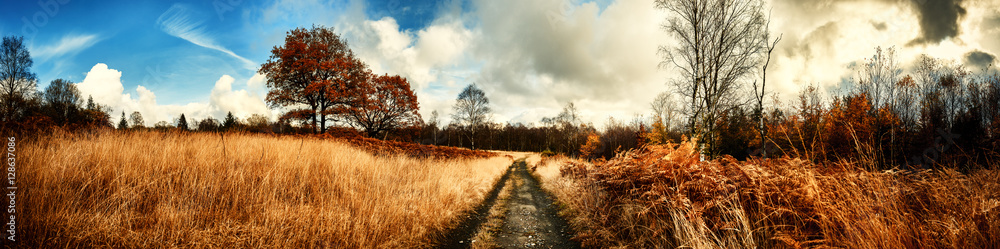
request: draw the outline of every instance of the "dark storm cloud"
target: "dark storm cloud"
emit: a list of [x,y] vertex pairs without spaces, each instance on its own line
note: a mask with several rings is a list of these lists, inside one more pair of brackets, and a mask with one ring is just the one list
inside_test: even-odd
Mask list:
[[938,43],[947,38],[954,37],[960,33],[961,29],[959,22],[966,13],[966,9],[962,5],[963,0],[910,0],[917,12],[921,28],[921,36],[913,40],[910,44],[927,44]]
[[976,50],[965,54],[964,59],[965,64],[971,66],[978,68],[984,68],[989,66],[996,60],[996,56],[989,53],[978,50]]
[[[906,5],[911,5],[917,18],[921,29],[920,35],[911,41],[911,45],[922,44],[936,44],[948,38],[957,36],[961,31],[960,22],[967,12],[963,4],[971,0],[865,0],[845,1],[841,2],[830,0],[803,1],[799,0],[777,0],[783,4],[788,4],[793,8],[794,12],[806,17],[811,16],[821,16],[828,11],[831,7],[839,3],[850,2],[877,2]],[[884,31],[886,27],[886,23],[871,22],[875,30]]]

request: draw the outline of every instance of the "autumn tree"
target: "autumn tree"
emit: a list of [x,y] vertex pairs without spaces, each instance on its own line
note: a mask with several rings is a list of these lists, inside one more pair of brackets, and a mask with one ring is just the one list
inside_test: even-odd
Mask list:
[[311,121],[315,132],[326,132],[327,121],[350,110],[359,96],[355,94],[366,81],[369,73],[364,63],[357,59],[345,40],[335,33],[333,29],[315,25],[311,29],[298,28],[288,32],[283,46],[273,48],[271,57],[262,66],[259,73],[267,76],[267,86],[270,88],[266,100],[271,107],[287,108],[291,109],[281,117],[281,120]]
[[419,108],[417,98],[413,92],[408,81],[404,77],[387,75],[377,76],[372,75],[367,83],[356,92],[360,95],[353,107],[348,109],[347,119],[353,126],[363,129],[368,137],[377,137],[380,133],[393,131],[401,128],[418,126],[422,120],[417,112]]
[[471,148],[475,149],[475,138],[477,131],[489,121],[490,115],[492,110],[490,106],[489,101],[484,92],[474,84],[470,84],[460,93],[453,108],[452,118],[454,123],[464,128],[472,144]]
[[36,90],[36,83],[37,79],[36,75],[30,71],[33,61],[22,37],[4,36],[0,45],[0,102],[3,113],[2,121],[9,122],[20,119],[24,114],[24,108],[31,96]]
[[602,147],[601,143],[600,138],[597,134],[592,132],[587,135],[586,141],[580,148],[580,158],[588,159],[592,159],[600,155]]
[[714,127],[719,114],[738,103],[739,99],[735,95],[740,85],[757,67],[766,31],[766,18],[763,13],[765,3],[761,0],[655,0],[656,7],[667,10],[672,16],[663,27],[677,39],[677,45],[672,47],[660,47],[659,52],[665,55],[661,67],[676,67],[681,78],[675,80],[675,86],[687,102],[689,125],[689,131],[694,136],[698,137],[710,147],[714,145]]

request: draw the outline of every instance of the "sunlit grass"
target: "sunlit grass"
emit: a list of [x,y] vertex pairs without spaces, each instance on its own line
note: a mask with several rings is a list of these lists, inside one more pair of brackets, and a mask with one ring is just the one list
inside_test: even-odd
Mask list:
[[45,247],[109,246],[114,247],[285,247],[289,248],[320,247],[348,248],[359,247],[429,247],[460,219],[459,215],[477,205],[512,161],[506,157],[472,160],[441,160],[414,159],[401,156],[378,157],[342,143],[319,139],[242,134],[133,132],[126,133],[110,131],[81,135],[58,133],[23,142],[18,149],[25,166],[19,169],[27,190],[24,203],[26,225],[21,229],[25,242]]

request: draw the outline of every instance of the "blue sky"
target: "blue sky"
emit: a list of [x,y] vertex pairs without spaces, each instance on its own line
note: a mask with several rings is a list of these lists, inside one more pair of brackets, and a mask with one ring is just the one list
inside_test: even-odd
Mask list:
[[[200,90],[208,92],[222,74],[234,76],[237,80],[248,80],[260,64],[267,60],[271,47],[282,41],[267,36],[283,35],[282,30],[311,25],[311,23],[281,20],[259,23],[248,23],[243,17],[274,4],[254,1],[114,1],[74,0],[61,4],[59,0],[52,0],[43,4],[33,1],[4,1],[5,7],[0,12],[3,17],[0,28],[5,35],[21,35],[27,38],[35,61],[34,70],[38,75],[41,89],[55,78],[64,78],[76,82],[82,81],[89,70],[97,63],[105,63],[111,68],[124,72],[121,79],[127,87],[140,84],[157,93],[158,97],[180,102],[198,101],[202,97],[190,92]],[[387,16],[397,19],[403,29],[420,29],[430,22],[435,12],[433,1],[378,1],[367,3],[373,6],[366,15],[379,18]],[[179,25],[188,24],[194,29],[189,35],[199,40],[205,40],[209,46],[169,34],[157,21],[174,14],[179,15]],[[266,25],[279,34],[249,35],[243,31],[245,25]],[[377,7],[393,2],[398,11]],[[342,5],[330,7],[347,9],[349,2]],[[174,91],[170,89],[187,89],[191,91]]]
[[[649,0],[470,0],[430,1],[384,0],[226,0],[184,1],[0,0],[0,35],[25,36],[36,65],[31,69],[38,74],[40,90],[57,77],[76,82],[81,91],[113,109],[116,117],[122,112],[141,111],[148,124],[175,119],[181,112],[192,118],[221,117],[230,111],[243,118],[255,113],[276,117],[282,110],[268,108],[263,100],[266,95],[265,77],[255,71],[269,57],[271,48],[282,43],[287,30],[317,24],[334,28],[376,73],[400,74],[412,82],[424,117],[437,110],[446,124],[456,95],[466,84],[475,83],[485,90],[494,108],[494,122],[538,123],[541,118],[554,116],[570,101],[580,109],[583,120],[600,126],[612,117],[622,121],[649,114],[649,104],[659,93],[674,91],[670,85],[673,68],[658,67],[664,58],[656,50],[661,46],[672,46],[672,37],[660,28],[668,16]],[[895,46],[905,68],[920,54],[960,61],[971,51],[994,55],[1000,53],[1000,4],[993,1],[963,1],[964,15],[955,22],[961,32],[930,43],[911,45],[921,34],[921,2],[869,0],[815,3],[795,0],[769,0],[772,11],[771,32],[785,34],[768,69],[769,85],[782,101],[791,101],[805,84],[831,90],[854,75],[849,66],[871,56],[876,46]]]

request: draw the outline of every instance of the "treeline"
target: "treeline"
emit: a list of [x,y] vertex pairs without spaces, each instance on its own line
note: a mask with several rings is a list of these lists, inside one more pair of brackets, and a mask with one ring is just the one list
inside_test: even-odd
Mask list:
[[541,126],[484,122],[474,127],[455,120],[447,126],[438,125],[436,111],[415,140],[422,143],[494,150],[545,151],[589,158],[611,158],[618,152],[649,144],[679,142],[683,138],[712,138],[700,140],[702,153],[710,157],[728,155],[740,159],[755,157],[792,157],[831,162],[843,161],[860,162],[874,169],[951,167],[966,168],[996,164],[1000,154],[1000,76],[985,69],[975,72],[956,62],[922,56],[907,75],[896,61],[894,50],[878,48],[874,56],[855,68],[856,77],[837,94],[827,95],[815,86],[807,86],[792,103],[774,103],[765,109],[750,101],[738,102],[721,108],[710,129],[691,129],[690,114],[691,108],[681,106],[666,93],[657,98],[652,104],[652,119],[637,118],[627,123],[610,119],[601,130],[580,122],[572,102],[558,116],[541,120]]
[[326,133],[331,126],[340,131],[346,126],[362,131],[366,136],[409,141],[420,129],[422,121],[418,113],[418,103],[407,79],[396,75],[376,75],[360,60],[356,58],[346,42],[330,28],[314,25],[311,29],[299,28],[289,31],[284,46],[275,47],[269,60],[262,65],[259,72],[267,76],[268,91],[266,102],[271,108],[284,108],[289,111],[282,113],[274,123],[266,116],[255,114],[242,120],[229,113],[221,120],[210,116],[200,120],[190,120],[183,114],[171,121],[160,121],[148,127],[140,112],[124,113],[116,123],[110,114],[111,108],[94,102],[91,97],[84,105],[81,94],[74,83],[61,79],[55,80],[42,92],[37,91],[37,76],[30,70],[33,61],[22,37],[4,37],[0,55],[0,96],[3,114],[1,122],[4,129],[24,133],[33,133],[56,127],[73,130],[84,129],[116,128],[120,130],[140,130],[144,129],[192,131],[234,131],[280,133]]
[[3,37],[0,47],[0,110],[3,114],[0,118],[0,125],[4,131],[11,131],[36,132],[47,127],[62,126],[71,129],[77,129],[95,127],[110,127],[110,117],[107,113],[108,108],[94,102],[92,98],[87,98],[86,103],[72,82],[62,79],[53,80],[42,92],[37,90],[37,76],[30,69],[33,63],[22,37]]
[[221,131],[236,130],[253,132],[295,133],[312,132],[306,128],[297,127],[287,122],[270,122],[266,116],[255,114],[243,121],[230,113],[221,121],[211,117],[200,120],[187,120],[183,114],[172,122],[162,121],[158,122],[151,127],[147,127],[141,113],[133,112],[128,116],[122,111],[120,119],[115,123],[110,113],[112,108],[96,102],[91,96],[84,97],[73,82],[63,79],[52,80],[48,86],[41,90],[37,88],[37,75],[30,71],[33,61],[22,37],[4,37],[0,49],[0,110],[2,114],[0,125],[5,132],[15,132],[19,134],[32,134],[49,130],[56,127],[72,131],[95,129],[139,130],[143,129],[201,131]]
[[530,126],[520,123],[507,123],[503,124],[491,123],[479,127],[480,131],[473,137],[469,137],[469,128],[452,124],[440,128],[432,122],[423,127],[416,141],[425,144],[471,148],[472,141],[476,139],[476,148],[490,150],[544,152],[577,156],[581,154],[581,148],[587,141],[589,135],[598,135],[599,139],[598,147],[594,148],[592,155],[611,158],[617,152],[633,149],[641,145],[644,126],[641,122],[635,122],[625,123],[611,119],[602,130],[598,130],[591,124],[556,123],[539,126]]
[[[964,168],[997,164],[1000,154],[1000,76],[984,70],[976,74],[958,63],[922,56],[910,74],[904,75],[895,60],[893,50],[879,51],[857,70],[858,77],[847,92],[826,101],[815,87],[809,87],[799,94],[797,105],[785,110],[772,109],[764,114],[765,133],[763,149],[777,156],[788,156],[827,161],[851,160],[863,162],[876,168],[883,169],[899,166],[925,168],[943,165]],[[745,109],[736,109],[726,113],[719,121],[721,127],[719,153],[735,155],[752,156],[756,154],[742,152],[745,145],[761,144],[760,137],[753,135],[753,114]]]
[[[640,116],[628,121],[621,121],[610,117],[600,130],[593,123],[583,123],[573,102],[567,104],[557,116],[543,118],[538,126],[519,123],[506,123],[484,122],[476,126],[464,125],[454,120],[446,125],[442,125],[435,110],[413,141],[428,144],[472,148],[490,150],[521,151],[540,152],[594,158],[600,157],[607,158],[613,157],[616,153],[636,148],[646,143],[649,126]],[[680,134],[672,130],[669,137],[680,139]],[[583,150],[590,140],[590,148]],[[472,86],[473,91],[482,91]]]

